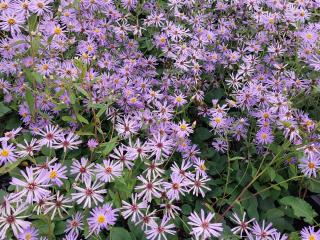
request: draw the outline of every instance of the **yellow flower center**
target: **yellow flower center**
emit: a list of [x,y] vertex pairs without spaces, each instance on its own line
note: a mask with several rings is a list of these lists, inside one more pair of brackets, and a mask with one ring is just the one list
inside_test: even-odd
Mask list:
[[1,151],[1,156],[4,157],[8,157],[10,152],[8,151],[10,150],[4,149]]
[[0,9],[3,10],[7,9],[8,8],[8,4],[6,3],[0,3]]
[[274,24],[275,23],[275,19],[274,18],[270,18],[269,21],[270,24]]
[[311,39],[313,38],[313,34],[311,33],[307,33],[306,36],[306,38],[310,40]]
[[89,52],[93,51],[93,46],[91,45],[90,44],[87,48],[87,49]]
[[316,240],[316,238],[314,234],[312,234],[309,236],[309,240]]
[[176,101],[178,102],[182,102],[183,100],[183,98],[181,96],[177,96],[179,97],[176,97]]
[[217,124],[221,123],[221,118],[217,117],[216,116],[215,121]]
[[265,133],[264,132],[261,136],[262,139],[266,139],[267,138],[267,134]]
[[136,97],[132,97],[130,100],[131,103],[136,103],[137,102],[137,98]]
[[57,172],[54,170],[53,169],[50,173],[50,177],[49,175],[50,179],[53,179],[57,177]]
[[104,215],[99,215],[97,219],[97,220],[99,224],[103,224],[104,223],[106,219]]
[[307,127],[308,126],[312,126],[313,124],[313,122],[309,120],[306,122]]
[[204,171],[206,170],[206,168],[204,164],[201,164],[200,167],[201,170]]
[[15,19],[11,18],[10,17],[7,21],[9,25],[15,25],[16,23]]
[[46,64],[45,64],[42,66],[43,70],[48,70],[49,66]]
[[62,29],[59,27],[55,27],[54,32],[56,35],[60,35],[62,33]]
[[32,236],[30,233],[28,233],[25,235],[25,239],[27,240],[31,240]]
[[[311,169],[315,168],[315,164],[313,162],[309,162],[308,165],[309,168]],[[310,237],[310,239],[311,239],[311,238]]]
[[182,131],[186,131],[187,129],[187,125],[186,124],[182,124],[181,123],[180,128]]

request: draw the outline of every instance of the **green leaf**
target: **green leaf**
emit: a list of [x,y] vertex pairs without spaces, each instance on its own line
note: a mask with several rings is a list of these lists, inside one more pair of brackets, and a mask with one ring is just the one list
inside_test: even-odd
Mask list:
[[55,227],[54,231],[55,235],[59,235],[63,234],[66,228],[66,222],[64,221],[58,221],[60,222],[55,222]]
[[76,102],[76,96],[73,91],[70,91],[70,100],[71,104],[75,104]]
[[[45,221],[43,218],[42,220],[38,220],[32,221],[32,225],[34,225],[38,230],[41,235],[49,236],[53,236],[54,234],[54,230],[55,224],[51,222]],[[48,217],[47,218],[48,220]]]
[[122,207],[121,206],[121,200],[119,196],[110,190],[108,192],[112,200],[112,203],[118,208]]
[[268,210],[267,211],[265,215],[266,219],[270,220],[275,218],[279,218],[283,216],[284,216],[283,210],[282,212],[281,210],[277,208],[273,208]]
[[91,96],[79,85],[75,84],[76,89],[81,93],[88,98]]
[[270,167],[268,167],[267,170],[267,172],[269,176],[271,181],[273,181],[275,179],[276,175],[276,173],[274,169]]
[[28,88],[26,91],[26,100],[30,111],[32,116],[34,116],[35,112],[35,101],[34,97],[32,93]]
[[62,116],[62,120],[68,122],[74,122],[75,120],[70,116]]
[[191,213],[192,209],[190,205],[186,204],[184,204],[183,206],[182,204],[181,210],[182,208],[182,213],[185,215],[189,215]]
[[119,227],[112,227],[110,231],[110,239],[113,240],[132,240],[132,239],[129,233],[126,229]]
[[30,16],[28,20],[28,25],[31,31],[34,31],[36,29],[37,21],[37,16],[38,15],[34,14]]
[[98,117],[96,118],[100,118],[106,111],[109,106],[109,104],[108,106],[107,104],[103,106],[99,111],[96,116]]
[[279,200],[280,203],[286,206],[290,206],[293,210],[294,214],[297,218],[303,217],[306,222],[310,224],[313,224],[313,218],[318,215],[312,208],[312,206],[304,200],[297,197],[289,196],[288,196]]
[[[18,116],[14,115],[16,116],[9,117],[11,118],[7,120],[9,121],[6,121],[5,129],[7,130],[11,130],[19,127],[20,125],[21,127],[21,123]],[[1,116],[1,109],[0,111],[0,118]],[[0,110],[1,108],[1,102],[0,104]]]
[[198,127],[200,128],[196,128],[193,135],[193,139],[195,143],[200,143],[206,140],[207,140],[213,136],[211,132],[210,133],[209,129],[202,127]]
[[89,124],[89,121],[81,115],[79,114],[76,115],[76,116],[79,121],[86,124]]
[[5,115],[11,111],[11,109],[3,104],[3,102],[0,102],[0,117],[4,116]]
[[320,184],[319,182],[314,180],[311,177],[310,180],[309,178],[307,182],[308,186],[308,189],[312,192],[316,193],[320,193]]
[[0,168],[0,174],[2,174],[7,173],[11,171],[18,166],[21,162],[25,160],[25,158],[21,158],[16,161],[12,163],[8,164],[5,165]]
[[101,143],[99,147],[102,149],[99,153],[103,153],[101,154],[105,156],[108,154],[117,146],[118,137],[115,137],[113,138],[108,142],[102,144]]

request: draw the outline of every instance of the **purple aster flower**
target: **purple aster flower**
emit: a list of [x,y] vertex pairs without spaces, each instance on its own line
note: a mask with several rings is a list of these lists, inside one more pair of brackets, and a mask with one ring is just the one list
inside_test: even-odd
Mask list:
[[261,144],[269,144],[273,142],[274,138],[272,132],[269,128],[261,128],[257,133],[256,138],[257,142]]
[[175,226],[174,224],[168,224],[168,223],[170,220],[170,218],[167,218],[163,217],[161,223],[158,224],[154,221],[151,222],[149,226],[150,228],[150,229],[145,231],[148,240],[152,240],[159,239],[157,240],[166,239],[166,234],[174,235],[176,232],[176,231],[172,229],[176,227]]
[[231,214],[234,216],[231,219],[231,220],[238,225],[230,230],[234,233],[232,234],[239,234],[241,238],[244,236],[243,233],[244,231],[248,236],[249,234],[249,232],[252,231],[252,228],[248,225],[255,220],[254,218],[247,221],[245,220],[246,218],[246,212],[244,212],[244,213],[241,220],[236,213]]
[[16,148],[12,145],[14,144],[8,144],[8,142],[6,141],[2,141],[2,147],[0,149],[0,165],[3,165],[9,162],[11,163],[16,161],[17,159],[16,153],[15,152]]
[[137,190],[141,191],[138,195],[139,198],[143,198],[144,201],[151,202],[153,198],[153,197],[158,198],[162,197],[161,196],[163,179],[158,180],[155,178],[151,179],[150,177],[146,179],[142,176],[138,176],[137,179],[142,182],[142,185],[139,185],[135,187],[135,190]]
[[168,138],[166,135],[161,136],[160,134],[152,136],[154,137],[147,142],[147,146],[148,152],[152,153],[151,154],[150,157],[154,156],[157,161],[158,161],[162,158],[168,158],[171,153],[173,145],[173,140]]
[[103,194],[104,194],[108,191],[105,189],[100,189],[102,188],[104,184],[100,182],[99,184],[96,179],[95,183],[94,181],[93,183],[91,179],[87,179],[83,182],[85,183],[85,187],[84,188],[77,186],[72,187],[79,192],[75,193],[72,193],[72,200],[76,201],[79,205],[83,203],[84,201],[83,208],[87,207],[91,208],[92,202],[93,201],[95,205],[98,205],[98,202],[102,203],[104,199],[102,195]]
[[184,196],[187,191],[188,182],[185,178],[180,176],[180,175],[175,174],[171,174],[171,182],[165,182],[162,184],[166,191],[167,197],[168,195],[169,200],[179,200],[180,198],[180,194]]
[[25,19],[23,15],[15,12],[15,11],[8,11],[6,12],[1,14],[0,17],[0,29],[4,31],[10,31],[11,33],[11,34],[15,35],[15,34],[20,32],[20,29],[23,25],[25,21]]
[[96,164],[95,168],[96,176],[100,181],[106,182],[110,182],[114,180],[116,178],[121,176],[123,171],[123,166],[119,161],[115,162],[110,160],[103,160],[103,165],[101,164]]
[[79,140],[80,136],[73,134],[75,133],[70,132],[67,136],[61,136],[58,138],[57,139],[56,143],[53,143],[53,148],[57,149],[62,148],[64,149],[64,152],[66,152],[68,148],[70,150],[78,149],[78,145],[82,143],[82,140]]
[[316,240],[320,239],[320,230],[316,231],[314,230],[316,229],[312,226],[308,226],[310,227],[305,227],[301,230],[300,234],[301,236],[301,240]]
[[37,139],[31,139],[30,144],[25,138],[24,140],[25,144],[19,144],[18,142],[17,147],[20,149],[16,151],[16,152],[19,157],[24,157],[29,156],[33,157],[36,152],[40,151],[41,147],[39,144]]
[[255,235],[257,240],[266,240],[270,238],[277,232],[275,228],[272,227],[272,223],[269,223],[266,227],[265,222],[264,220],[262,223],[262,225],[258,225],[260,224],[256,221],[255,221],[252,228],[252,232],[251,233]]
[[127,202],[122,200],[122,205],[121,212],[124,218],[127,219],[130,217],[131,221],[134,223],[135,223],[140,220],[143,216],[142,209],[146,209],[148,206],[148,204],[144,201],[137,203],[138,196],[136,195],[138,194],[132,194],[131,199],[131,204]]
[[189,221],[188,224],[192,226],[192,231],[189,233],[196,237],[196,239],[207,239],[213,237],[220,237],[221,233],[223,229],[222,227],[222,223],[211,223],[212,219],[213,219],[214,215],[213,213],[209,213],[206,217],[203,209],[201,209],[201,213],[200,217],[196,212],[190,213],[192,214],[188,217]]
[[30,5],[30,11],[34,13],[35,13],[40,16],[45,14],[46,13],[50,11],[50,9],[49,4],[53,2],[53,0],[32,0],[31,4]]
[[38,133],[37,134],[43,137],[43,138],[39,140],[39,142],[42,146],[46,145],[47,147],[52,148],[54,144],[58,144],[58,140],[62,138],[63,136],[62,128],[61,130],[58,126],[48,125],[44,128],[46,129],[40,129]]
[[71,208],[72,206],[68,204],[72,202],[72,200],[68,198],[65,198],[64,195],[60,194],[60,191],[56,191],[58,192],[54,195],[46,199],[48,200],[44,203],[44,213],[45,215],[51,212],[51,220],[53,220],[57,212],[61,218],[63,218],[62,214],[63,212],[67,214],[68,216],[67,208]]
[[75,181],[77,181],[80,179],[81,182],[83,182],[93,177],[93,173],[94,174],[92,169],[94,165],[94,163],[90,163],[87,158],[83,157],[79,161],[75,159],[73,160],[70,171],[72,175],[76,175]]
[[20,204],[17,208],[13,209],[12,208],[10,212],[4,212],[0,217],[0,239],[6,239],[6,233],[9,228],[11,228],[15,236],[18,237],[21,232],[25,229],[29,227],[30,227],[31,223],[27,221],[23,220],[24,219],[28,217],[29,216],[21,216],[21,215],[28,207],[28,206],[24,204]]
[[23,229],[18,236],[18,240],[38,240],[38,230],[36,228],[32,227],[28,227],[24,229]]
[[62,186],[63,184],[62,180],[60,179],[67,179],[66,175],[65,175],[67,171],[67,167],[62,165],[61,163],[55,163],[54,165],[50,166],[49,167],[49,173],[48,175],[50,182],[58,186]]
[[48,172],[44,171],[42,171],[38,174],[34,174],[34,170],[32,167],[28,167],[27,169],[26,167],[26,172],[22,171],[20,171],[21,175],[24,177],[24,181],[21,180],[17,178],[12,178],[11,184],[24,188],[14,195],[18,198],[22,198],[26,197],[25,199],[26,203],[30,204],[43,198],[49,196],[51,192],[47,189],[50,185],[51,184],[47,184],[48,180]]
[[89,139],[87,143],[87,145],[92,152],[99,144],[99,142],[95,139]]
[[76,213],[76,214],[71,217],[71,219],[68,219],[67,222],[67,226],[65,230],[65,232],[70,233],[74,233],[78,235],[81,230],[83,230],[83,215],[79,212]]
[[305,158],[305,157],[300,160],[300,164],[298,166],[301,171],[308,177],[317,177],[317,172],[320,168],[320,163],[319,158],[316,157],[312,158]]
[[117,213],[118,209],[113,209],[110,204],[106,204],[102,206],[104,207],[97,207],[93,209],[90,213],[90,217],[88,218],[88,222],[90,231],[88,236],[87,237],[93,234],[93,233],[98,234],[99,234],[101,230],[106,229],[108,230],[110,226],[114,225],[118,216]]

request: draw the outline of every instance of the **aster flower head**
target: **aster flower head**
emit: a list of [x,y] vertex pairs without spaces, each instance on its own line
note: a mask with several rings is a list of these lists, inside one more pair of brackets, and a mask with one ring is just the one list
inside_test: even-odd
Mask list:
[[89,139],[87,143],[87,145],[92,152],[99,144],[97,140],[93,139]]
[[30,227],[31,223],[27,221],[23,220],[29,216],[23,216],[22,213],[26,210],[28,206],[24,204],[20,204],[17,208],[11,209],[10,212],[4,212],[0,217],[0,239],[5,239],[8,229],[11,228],[15,236],[18,237],[20,232],[29,227]]
[[122,214],[126,219],[130,217],[131,221],[135,223],[140,220],[143,216],[142,209],[146,209],[148,205],[145,201],[138,203],[137,204],[138,198],[137,194],[132,194],[131,199],[131,204],[127,202],[122,200],[122,206],[121,211],[122,209]]
[[44,145],[50,148],[52,148],[54,144],[58,144],[58,140],[60,140],[63,136],[62,128],[61,130],[58,126],[48,125],[43,129],[40,129],[38,133],[36,133],[42,137],[43,138],[39,140],[40,145],[44,146]]
[[153,198],[154,197],[159,198],[161,197],[162,185],[163,181],[162,179],[152,178],[150,177],[146,179],[142,176],[138,176],[137,178],[142,184],[135,187],[136,190],[140,191],[138,195],[139,198],[143,198],[144,201],[151,202]]
[[23,229],[18,236],[18,240],[37,240],[39,235],[38,230],[36,228],[32,227],[26,227],[28,228]]
[[104,194],[108,191],[106,189],[102,189],[102,188],[104,184],[100,182],[99,184],[96,179],[96,182],[92,182],[91,178],[84,180],[85,187],[83,188],[78,186],[74,186],[74,189],[78,192],[70,194],[72,195],[72,199],[78,203],[76,204],[82,204],[84,201],[83,208],[89,207],[90,209],[92,205],[92,200],[96,206],[97,204],[103,202],[103,198],[102,194]]
[[159,240],[163,239],[167,239],[166,236],[167,234],[174,235],[176,231],[174,230],[175,226],[174,224],[168,224],[168,223],[170,220],[170,218],[167,218],[163,217],[161,223],[158,224],[154,221],[149,224],[150,229],[145,231],[148,240],[153,240],[157,239]]
[[17,160],[17,156],[15,152],[16,148],[13,144],[8,144],[8,142],[6,141],[2,141],[2,145],[0,149],[0,164],[3,165],[9,162],[11,163],[16,161]]
[[29,143],[25,138],[24,140],[24,144],[17,144],[18,150],[16,152],[19,157],[25,157],[29,156],[33,157],[35,153],[36,153],[41,150],[41,146],[38,142],[38,140],[33,138]]
[[103,205],[105,206],[95,208],[90,212],[90,216],[88,219],[89,228],[90,228],[89,236],[93,234],[93,233],[98,234],[101,230],[110,228],[110,226],[114,225],[118,215],[117,214],[118,209],[114,209],[108,204]]
[[305,157],[300,160],[300,164],[298,166],[301,171],[308,177],[316,177],[317,175],[317,173],[320,168],[320,162],[318,157],[309,158],[305,158]]
[[106,182],[110,182],[114,180],[116,178],[121,176],[123,171],[123,165],[119,162],[117,160],[117,162],[109,160],[103,160],[103,164],[96,164],[95,168],[96,176],[101,181]]
[[47,198],[47,200],[44,204],[45,208],[44,213],[45,214],[51,213],[51,219],[52,221],[57,213],[61,219],[62,217],[63,219],[63,213],[68,214],[67,209],[72,207],[70,204],[72,200],[68,198],[64,197],[64,195],[59,193],[61,192],[59,191],[54,195],[52,196]]
[[315,231],[315,228],[312,226],[308,226],[310,227],[304,227],[301,231],[300,233],[301,237],[302,240],[315,240],[320,239],[320,231]]
[[53,165],[49,166],[49,172],[48,177],[51,183],[56,185],[58,186],[62,186],[63,184],[62,179],[67,179],[66,173],[67,171],[67,167],[62,165],[61,163],[56,163]]
[[65,232],[70,233],[75,233],[77,236],[82,229],[83,231],[83,217],[81,213],[79,212],[78,212],[72,216],[70,220],[69,218],[67,221],[67,229],[66,227]]
[[251,233],[256,236],[256,237],[258,240],[262,240],[270,238],[277,232],[275,228],[272,227],[272,223],[270,223],[266,225],[265,221],[263,219],[261,226],[256,220],[253,224]]
[[32,167],[28,167],[24,173],[24,171],[20,171],[22,176],[24,177],[24,181],[17,178],[12,178],[12,182],[11,183],[22,188],[15,196],[18,198],[22,198],[26,197],[25,201],[30,204],[43,198],[49,196],[51,192],[47,189],[51,186],[48,182],[48,172],[42,170],[39,174],[35,173],[33,168]]
[[93,169],[94,163],[90,163],[87,158],[83,157],[79,161],[75,159],[73,159],[70,172],[72,173],[70,174],[76,175],[75,180],[76,181],[78,181],[80,179],[81,182],[85,182],[84,181],[92,178],[94,173],[93,174]]
[[190,213],[192,214],[188,217],[189,221],[188,223],[192,228],[192,230],[190,234],[194,235],[197,240],[203,240],[208,239],[212,237],[218,237],[220,236],[223,229],[222,228],[222,223],[211,223],[212,219],[213,219],[214,215],[213,213],[209,213],[206,217],[203,209],[201,209],[200,217],[196,212]]
[[70,132],[67,136],[60,136],[54,144],[53,147],[57,149],[62,148],[63,148],[64,152],[68,151],[66,150],[71,150],[78,149],[78,145],[82,143],[82,140],[79,140],[80,137],[79,136],[74,134],[75,133]]
[[20,13],[18,13],[14,11],[8,11],[6,12],[1,14],[0,17],[0,26],[1,30],[10,32],[14,35],[15,34],[20,33],[20,30],[25,22],[25,17]]
[[247,221],[246,220],[246,213],[245,211],[242,217],[243,218],[239,218],[239,216],[235,213],[232,214],[232,218],[230,219],[238,226],[236,226],[230,230],[234,233],[232,234],[237,234],[241,236],[239,237],[243,237],[244,235],[244,233],[248,235],[249,235],[249,233],[252,229],[249,224],[255,220],[254,218]]
[[165,187],[166,193],[167,195],[170,200],[179,200],[180,198],[180,194],[184,196],[187,191],[188,181],[184,178],[179,175],[175,174],[171,174],[170,179],[171,177],[171,182],[164,182],[163,185],[164,189]]

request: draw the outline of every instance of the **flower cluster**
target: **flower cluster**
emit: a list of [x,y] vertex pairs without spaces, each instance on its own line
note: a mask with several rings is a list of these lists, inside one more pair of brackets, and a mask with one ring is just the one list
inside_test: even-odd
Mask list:
[[[297,214],[296,218],[304,217],[309,225],[316,215],[309,204],[303,200],[320,169],[320,148],[317,104],[320,84],[320,47],[319,0],[288,1],[284,0],[186,0],[152,1],[122,0],[0,0],[0,117],[8,117],[0,131],[4,135],[0,140],[0,178],[7,175],[10,180],[3,188],[5,192],[0,207],[0,239],[53,239],[57,236],[66,240],[102,238],[132,234],[139,238],[143,235],[149,240],[174,239],[230,239],[287,240],[289,235],[280,233],[278,227],[288,233],[293,220],[282,224],[270,223],[271,216],[262,221],[254,204],[265,204],[281,216],[293,216],[296,212],[289,195],[296,194],[308,212]],[[320,232],[310,226],[302,229],[300,235],[303,240],[320,240]],[[264,193],[281,187],[282,198],[271,204]],[[300,190],[288,189],[288,182],[301,180]],[[244,203],[252,198],[256,199],[251,207]],[[283,204],[286,209],[277,210],[277,206]],[[294,209],[290,212],[286,211],[288,205]]]

